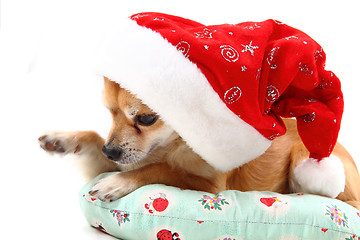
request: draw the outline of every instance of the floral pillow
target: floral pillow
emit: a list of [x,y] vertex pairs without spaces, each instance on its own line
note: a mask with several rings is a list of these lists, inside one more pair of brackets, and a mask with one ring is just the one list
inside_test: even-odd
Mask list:
[[204,192],[185,190],[158,184],[145,186],[114,202],[106,203],[89,196],[88,191],[96,181],[112,173],[106,173],[99,176],[87,184],[81,191],[80,200],[82,210],[89,224],[101,231],[125,240],[135,239],[182,240],[234,240],[257,239],[291,240],[310,239],[327,239],[360,240],[360,212],[351,206],[338,200],[303,193],[283,195],[271,192],[255,192],[223,191],[216,195]]

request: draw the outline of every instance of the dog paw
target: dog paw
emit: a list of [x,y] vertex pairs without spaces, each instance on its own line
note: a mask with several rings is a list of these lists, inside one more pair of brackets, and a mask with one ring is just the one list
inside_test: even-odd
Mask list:
[[59,153],[63,154],[74,153],[78,153],[81,151],[81,147],[78,143],[78,142],[75,135],[74,137],[71,133],[63,132],[47,132],[38,138],[39,143],[41,148],[50,153]]
[[90,195],[102,201],[108,202],[116,200],[128,194],[133,191],[137,188],[134,183],[133,181],[132,181],[128,178],[124,177],[122,173],[118,173],[107,177],[100,180],[93,186],[89,192],[89,196]]

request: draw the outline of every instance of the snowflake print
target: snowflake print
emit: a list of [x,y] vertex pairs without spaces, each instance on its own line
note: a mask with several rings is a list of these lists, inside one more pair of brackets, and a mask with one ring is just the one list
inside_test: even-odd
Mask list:
[[164,19],[162,18],[156,17],[152,20],[157,21],[164,21]]
[[320,50],[316,50],[314,53],[315,60],[318,61],[319,58],[323,58],[324,57],[323,54],[323,49],[321,48]]
[[294,39],[298,39],[298,37],[296,36],[288,36],[290,37],[285,37],[286,40]]
[[302,120],[306,123],[309,123],[314,121],[316,116],[316,114],[317,113],[313,112],[310,114],[306,114],[302,116]]
[[256,24],[258,23],[253,24],[255,25],[250,25],[243,28],[246,29],[247,29],[252,31],[258,28],[260,28],[262,27]]
[[245,48],[240,52],[250,52],[251,55],[254,56],[254,50],[260,48],[257,46],[252,46],[252,42],[254,41],[249,41],[251,42],[247,45],[240,44]]
[[284,23],[280,21],[273,19],[272,19],[276,24],[280,25],[284,25]]
[[275,86],[271,85],[270,85],[266,87],[268,88],[267,89],[266,98],[265,96],[266,101],[270,102],[274,102],[275,101],[279,98],[280,94],[278,90]]
[[277,53],[280,48],[281,47],[274,47],[269,53],[267,59],[266,59],[271,69],[276,69],[277,67],[274,57]]
[[143,17],[148,16],[148,14],[136,14],[136,15],[131,17],[132,20],[137,19],[139,19]]
[[210,39],[212,38],[212,34],[217,31],[215,30],[210,30],[206,28],[205,27],[202,31],[196,32],[195,31],[196,38],[205,38]]
[[304,100],[310,103],[315,102],[317,102],[317,100],[310,97],[304,97]]

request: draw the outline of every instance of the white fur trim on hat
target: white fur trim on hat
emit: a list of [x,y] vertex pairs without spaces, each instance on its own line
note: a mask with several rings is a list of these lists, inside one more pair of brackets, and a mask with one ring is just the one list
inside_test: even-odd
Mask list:
[[227,108],[222,100],[213,89],[204,75],[195,64],[188,59],[171,44],[159,34],[147,28],[140,26],[134,21],[127,19],[105,39],[98,52],[95,65],[97,73],[107,77],[133,93],[152,109],[186,141],[189,146],[212,166],[221,171],[228,171],[246,163],[263,154],[270,145],[271,141],[262,136],[256,129],[242,120]]
[[334,155],[329,156],[331,157],[324,158],[319,161],[319,160],[311,158],[305,160],[301,163],[295,168],[293,177],[291,179],[291,187],[293,192],[300,192],[318,194],[327,196],[335,198],[345,189],[345,173],[343,165],[340,159]]

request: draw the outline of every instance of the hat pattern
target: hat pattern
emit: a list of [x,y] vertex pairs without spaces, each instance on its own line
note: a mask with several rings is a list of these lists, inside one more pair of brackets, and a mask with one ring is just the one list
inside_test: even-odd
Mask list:
[[158,13],[141,13],[130,17],[139,25],[150,29],[158,33],[173,45],[201,70],[219,97],[234,114],[253,127],[267,139],[273,140],[287,131],[280,117],[290,118],[295,117],[298,121],[298,131],[305,145],[310,152],[310,157],[321,159],[330,155],[336,142],[340,125],[343,109],[343,96],[341,91],[339,79],[331,72],[324,69],[326,56],[320,45],[304,33],[277,20],[269,20],[262,22],[248,22],[237,24],[227,24],[207,26],[184,18]]

